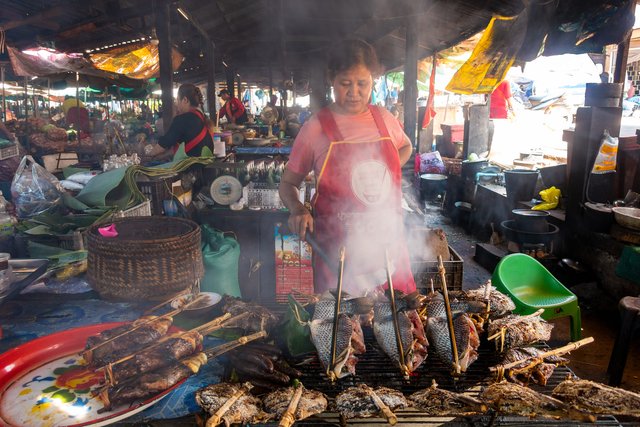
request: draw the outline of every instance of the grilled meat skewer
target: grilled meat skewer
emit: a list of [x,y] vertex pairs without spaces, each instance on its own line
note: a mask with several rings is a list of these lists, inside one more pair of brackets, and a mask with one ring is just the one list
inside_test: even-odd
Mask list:
[[209,420],[205,426],[212,427],[223,421],[227,427],[233,424],[244,424],[260,422],[268,418],[261,408],[261,401],[247,392],[252,388],[251,384],[239,384],[221,383],[219,384],[211,385],[198,390],[195,397],[197,403],[206,412],[211,415],[216,414],[229,400],[233,398],[233,402],[224,412]]
[[586,380],[571,379],[567,379],[554,388],[553,392],[553,396],[576,408],[598,414],[604,414],[626,416],[640,418],[640,394],[626,390]]
[[[370,388],[363,384],[358,385],[360,386],[351,387],[338,394],[335,400],[336,409],[341,415],[347,419],[356,418],[366,418],[378,416],[380,413],[380,409],[376,404],[370,393]],[[385,387],[378,387],[373,391],[391,411],[409,406],[407,401],[401,392]]]
[[327,397],[322,393],[317,391],[305,389],[301,384],[298,389],[291,387],[279,389],[270,393],[263,398],[264,410],[276,419],[282,419],[288,408],[290,402],[294,396],[296,390],[301,389],[302,393],[294,413],[294,420],[299,421],[307,418],[315,414],[323,413],[326,410],[328,403]]
[[439,389],[434,381],[432,386],[414,393],[409,398],[410,400],[418,410],[422,411],[431,416],[468,416],[483,413],[487,410],[487,406],[477,399],[460,393],[455,393],[447,390]]
[[510,315],[496,320],[491,323],[488,330],[489,340],[498,338],[496,344],[501,352],[507,349],[529,345],[539,341],[549,341],[552,328],[554,327],[540,317],[541,311],[525,316],[515,315]]
[[491,384],[481,393],[481,399],[494,410],[504,414],[526,416],[532,418],[538,416],[549,417],[557,419],[566,418],[572,418],[580,421],[595,422],[596,418],[592,415],[583,411],[572,408],[559,400],[534,391],[528,388],[513,383],[505,382]]
[[[87,340],[88,351],[83,352],[83,356],[87,363],[95,367],[103,366],[130,354],[156,341],[165,336],[173,321],[171,318],[160,318],[157,320],[146,324],[126,334],[109,341],[91,350],[91,346],[97,341],[91,337]],[[118,333],[111,333],[103,335],[115,337]]]

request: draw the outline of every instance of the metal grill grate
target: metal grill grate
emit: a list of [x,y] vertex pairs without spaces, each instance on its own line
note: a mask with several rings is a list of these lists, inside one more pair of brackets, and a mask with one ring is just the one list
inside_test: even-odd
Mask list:
[[[440,361],[435,354],[430,354],[414,375],[409,380],[405,380],[398,369],[382,351],[376,341],[370,328],[364,328],[365,340],[367,352],[359,357],[355,376],[349,376],[332,383],[328,380],[320,363],[316,357],[302,361],[289,361],[304,373],[301,380],[305,387],[323,392],[333,400],[337,394],[349,387],[364,383],[372,387],[383,386],[398,390],[407,396],[432,384],[432,380],[436,381],[441,388],[477,397],[483,387],[488,385],[491,381],[488,368],[499,363],[500,359],[491,344],[484,342],[480,348],[478,360],[470,366],[467,372],[455,380],[451,375],[449,367]],[[448,426],[515,426],[532,425],[538,427],[563,425],[576,426],[585,423],[550,419],[487,415],[468,417],[432,417],[414,409],[396,411],[398,418],[398,426],[434,426],[446,424]],[[335,425],[345,425],[337,412],[326,412],[296,423],[295,425],[304,427]],[[557,367],[545,388],[532,384],[530,388],[549,395],[555,386],[573,372],[568,367]],[[389,425],[383,418],[351,419],[346,425],[358,426]],[[622,426],[614,416],[599,417],[596,426]]]

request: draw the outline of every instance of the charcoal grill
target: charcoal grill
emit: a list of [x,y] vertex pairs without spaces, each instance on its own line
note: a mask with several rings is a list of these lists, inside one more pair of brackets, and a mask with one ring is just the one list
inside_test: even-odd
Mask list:
[[[327,377],[321,364],[315,355],[304,359],[288,361],[303,373],[301,380],[305,387],[323,392],[330,398],[330,409],[336,395],[349,387],[364,383],[372,387],[383,386],[399,390],[406,396],[430,386],[434,379],[440,388],[457,392],[462,392],[470,396],[477,397],[484,386],[489,385],[492,379],[488,368],[499,363],[500,358],[496,353],[492,343],[483,342],[478,350],[479,354],[478,360],[469,367],[466,373],[455,379],[450,374],[450,367],[440,361],[432,352],[411,378],[405,380],[400,371],[383,352],[377,343],[370,328],[363,328],[367,350],[365,354],[359,356],[359,361],[356,367],[356,375],[343,378],[333,383]],[[398,426],[519,426],[528,425],[539,427],[564,425],[575,426],[586,424],[577,421],[505,416],[497,416],[491,413],[468,417],[440,417],[430,416],[413,408],[394,412],[398,418]],[[295,426],[338,426],[345,425],[337,412],[326,412],[295,423]],[[545,388],[531,383],[531,388],[539,392],[550,395],[553,388],[574,372],[567,367],[557,367]],[[346,425],[357,426],[389,426],[384,418],[349,419]],[[587,425],[604,426],[623,426],[614,416],[600,416],[596,423]]]

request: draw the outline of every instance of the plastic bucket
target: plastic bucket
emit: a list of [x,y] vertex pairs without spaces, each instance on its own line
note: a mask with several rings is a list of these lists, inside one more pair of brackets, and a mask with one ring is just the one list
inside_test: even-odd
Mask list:
[[504,172],[507,198],[513,201],[528,201],[533,198],[539,172],[537,171],[514,169],[516,170],[509,170]]

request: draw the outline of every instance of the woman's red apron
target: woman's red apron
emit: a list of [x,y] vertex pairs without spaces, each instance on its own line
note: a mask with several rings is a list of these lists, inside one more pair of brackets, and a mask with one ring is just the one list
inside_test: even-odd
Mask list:
[[[192,139],[185,144],[185,153],[187,154],[197,146],[205,137],[209,130],[206,124],[206,120],[203,113],[197,109],[191,109],[190,112],[196,114],[202,121],[203,127],[201,131]],[[176,144],[172,147],[174,155],[176,153],[179,147],[179,144]]]
[[380,134],[380,139],[369,141],[345,141],[340,132],[331,111],[327,108],[320,111],[318,117],[323,130],[331,142],[325,161],[317,180],[317,190],[313,200],[314,214],[314,233],[317,241],[335,262],[335,266],[328,266],[318,257],[314,257],[314,277],[316,293],[335,288],[337,283],[337,262],[340,248],[343,244],[346,248],[343,288],[351,294],[360,295],[380,285],[387,286],[385,263],[385,251],[389,254],[392,264],[392,280],[394,288],[408,293],[414,291],[416,287],[411,271],[408,253],[404,238],[401,204],[401,168],[397,149],[393,143],[378,107],[368,106]]

